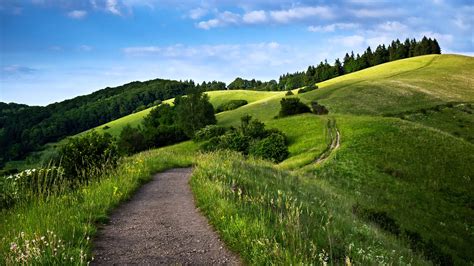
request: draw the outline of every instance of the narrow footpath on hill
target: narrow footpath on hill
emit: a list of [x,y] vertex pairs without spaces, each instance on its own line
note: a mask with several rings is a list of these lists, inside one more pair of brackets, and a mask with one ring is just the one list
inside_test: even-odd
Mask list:
[[335,119],[330,119],[329,118],[327,127],[328,133],[329,139],[330,137],[330,142],[328,146],[325,151],[316,158],[315,162],[316,164],[320,164],[327,160],[327,159],[332,152],[339,148],[340,144],[340,133],[336,125],[336,123]]
[[105,264],[109,265],[138,264],[154,265],[161,264],[197,264],[202,265],[227,264],[240,265],[238,257],[226,249],[223,242],[219,239],[216,233],[209,225],[206,219],[195,206],[193,196],[188,183],[192,171],[191,167],[171,170],[155,175],[153,180],[142,187],[130,200],[119,207],[111,214],[109,223],[100,229],[94,243],[95,247],[93,253],[94,259],[91,264]]

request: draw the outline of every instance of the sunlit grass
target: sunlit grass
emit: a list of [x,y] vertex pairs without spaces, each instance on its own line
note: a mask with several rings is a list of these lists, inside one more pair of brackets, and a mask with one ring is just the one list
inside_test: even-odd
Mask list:
[[152,151],[143,152],[123,160],[118,168],[98,177],[89,184],[72,191],[67,190],[63,193],[17,203],[10,209],[1,211],[0,230],[0,264],[20,263],[27,264],[83,264],[90,259],[91,243],[96,231],[96,222],[106,222],[108,213],[122,201],[128,199],[139,186],[150,180],[153,174],[171,168],[188,166],[193,163],[196,146],[191,141],[176,145]]

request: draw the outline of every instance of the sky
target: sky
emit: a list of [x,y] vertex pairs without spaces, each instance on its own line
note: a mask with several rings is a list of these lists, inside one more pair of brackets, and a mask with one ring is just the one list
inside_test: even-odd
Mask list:
[[393,39],[420,38],[424,36],[438,39],[443,52],[474,56],[474,0],[423,0],[403,1],[367,0],[302,0],[298,1],[282,0],[202,0],[198,1],[184,0],[0,0],[0,101],[22,103],[32,105],[44,105],[137,80],[141,81],[158,78],[182,80],[192,79],[196,82],[215,80],[230,82],[237,77],[265,80],[278,79],[279,75],[289,72],[301,71],[326,59],[332,64],[336,58],[342,58],[346,52],[362,53],[368,46],[375,47],[380,44],[389,44]]

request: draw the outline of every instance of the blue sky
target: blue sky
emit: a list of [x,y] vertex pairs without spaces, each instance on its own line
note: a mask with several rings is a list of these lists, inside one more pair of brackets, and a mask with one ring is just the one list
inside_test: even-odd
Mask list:
[[0,0],[0,101],[42,105],[84,94],[109,86],[114,86],[136,80],[145,80],[157,78],[231,81],[238,76],[265,80],[278,79],[279,74],[303,70],[310,64],[316,64],[325,59],[332,63],[336,57],[342,58],[347,51],[359,52],[382,43],[388,44],[392,39],[419,38],[425,36],[437,38],[444,53],[456,53],[474,55],[473,19],[474,15],[474,2],[470,0],[428,0],[406,1],[346,0],[327,1],[321,0],[306,1],[220,0],[161,0]]

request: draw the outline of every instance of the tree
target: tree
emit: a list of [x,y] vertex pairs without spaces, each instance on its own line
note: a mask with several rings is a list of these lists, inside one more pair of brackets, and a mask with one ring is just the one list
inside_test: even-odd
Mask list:
[[176,120],[176,124],[181,128],[188,137],[192,138],[195,132],[199,129],[211,124],[216,124],[217,122],[212,104],[209,102],[209,98],[207,94],[203,94],[201,91],[195,90],[184,97],[177,97],[175,100]]
[[280,101],[281,107],[281,109],[278,116],[282,117],[299,114],[303,113],[307,113],[311,112],[310,108],[308,106],[301,102],[299,98],[284,98]]
[[147,144],[146,143],[144,134],[140,128],[134,128],[127,124],[122,130],[119,137],[117,144],[119,149],[121,153],[129,155],[143,150],[147,148]]

